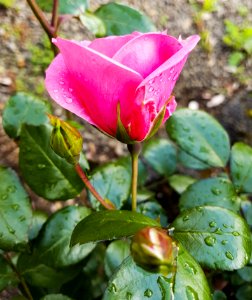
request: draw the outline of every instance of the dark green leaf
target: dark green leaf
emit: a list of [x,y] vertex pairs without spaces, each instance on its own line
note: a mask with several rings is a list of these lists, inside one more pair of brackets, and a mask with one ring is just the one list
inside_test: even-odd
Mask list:
[[28,196],[26,192],[22,186],[15,172],[8,168],[0,167],[0,234],[0,248],[6,250],[22,251],[27,250],[28,236],[28,232],[29,228],[32,218],[32,214],[31,207]]
[[232,148],[231,155],[231,161],[230,165],[231,169],[231,173],[232,179],[236,188],[239,192],[243,192],[252,193],[252,148],[249,146],[241,142],[237,142],[239,143],[234,144]]
[[209,165],[205,163],[193,156],[189,154],[181,149],[178,149],[178,162],[183,166],[190,169],[201,170],[205,170],[210,168],[210,166]]
[[213,295],[213,300],[227,300],[227,298],[225,294],[221,291],[220,290],[216,290]]
[[18,93],[10,98],[5,107],[3,114],[3,126],[7,134],[12,138],[16,138],[20,136],[22,124],[37,125],[45,124],[47,120],[47,115],[45,114],[51,112],[47,103],[31,95],[23,93]]
[[213,167],[224,167],[228,161],[230,149],[229,139],[227,134],[223,127],[210,115],[202,111],[195,111],[188,109],[179,109],[167,121],[167,130],[170,136],[178,145],[182,150],[206,164]]
[[103,22],[100,18],[89,12],[83,12],[79,17],[80,20],[84,26],[96,36],[98,37],[102,37],[105,36],[106,32],[106,30],[105,26]]
[[174,174],[168,178],[168,181],[170,185],[176,192],[180,194],[184,192],[187,188],[189,186],[195,182],[197,180],[194,178],[189,176],[177,174]]
[[249,260],[251,249],[251,242],[249,228],[242,218],[231,211],[220,207],[206,206],[202,207],[198,207],[185,211],[177,217],[171,226],[175,228],[174,232],[174,236],[190,253],[199,263],[206,266],[214,269],[229,270],[239,269],[245,265]]
[[162,227],[166,227],[168,225],[167,221],[167,217],[165,212],[161,205],[156,201],[146,201],[148,202],[140,203],[137,207],[137,211],[153,219],[158,220],[159,220],[162,226]]
[[252,266],[245,266],[245,267],[237,271],[239,275],[244,281],[248,282],[252,282]]
[[134,31],[147,32],[151,31],[155,31],[155,27],[151,21],[144,15],[133,9],[127,6],[115,3],[110,3],[103,5],[95,11],[95,15],[101,19],[105,25],[106,29],[106,35],[121,35],[128,34]]
[[32,222],[29,231],[29,240],[31,240],[37,237],[42,226],[46,221],[48,216],[47,215],[45,212],[36,210],[38,211],[33,211]]
[[242,201],[241,204],[241,208],[244,216],[249,226],[252,226],[252,205],[251,201],[247,200],[248,201]]
[[200,180],[193,184],[189,186],[187,190],[183,193],[180,199],[179,204],[182,211],[186,209],[198,206],[202,206],[206,205],[213,206],[218,206],[226,208],[231,210],[235,212],[238,212],[240,208],[240,198],[238,197],[232,184],[228,179],[224,178],[217,177],[213,178],[204,179]]
[[247,284],[239,288],[235,295],[236,297],[236,299],[241,300],[252,300],[252,284]]
[[110,277],[121,264],[125,258],[127,258],[130,254],[130,246],[128,241],[126,240],[119,240],[111,242],[106,251],[104,263],[106,275]]
[[67,296],[60,294],[50,294],[48,295],[47,295],[40,299],[41,300],[70,300],[73,298],[70,298]]
[[56,155],[51,148],[50,145],[51,126],[34,126],[26,125],[22,127],[21,134],[19,160],[20,168],[24,178],[33,191],[39,195],[49,200],[66,200],[74,197],[78,195],[84,187],[83,183],[75,171],[74,166],[68,163],[63,159]]
[[204,273],[200,266],[183,247],[182,245],[179,245],[179,251],[177,259],[177,268],[175,277],[174,290],[174,300],[183,300],[188,299],[192,300],[201,299],[208,300],[212,299],[209,287]]
[[[95,188],[102,197],[111,201],[119,210],[127,200],[130,194],[131,182],[131,171],[128,162],[124,160],[118,160],[118,161],[106,164],[96,169],[91,176],[91,182]],[[101,207],[100,203],[94,197],[90,192],[88,192],[89,198],[92,204],[95,209],[100,209]]]
[[106,240],[111,240],[133,235],[139,230],[147,226],[160,227],[160,224],[156,221],[150,218],[138,213],[129,211],[118,211],[103,211],[94,213],[90,215],[79,223],[75,228],[72,235],[71,241],[71,245],[80,244],[91,242],[96,242]]
[[[69,14],[78,15],[84,11],[86,10],[88,5],[87,0],[60,0],[59,3],[59,13],[62,14]],[[53,2],[54,1],[48,0],[37,0],[37,2],[41,8],[43,10],[47,12],[52,12]]]
[[0,292],[8,286],[12,285],[13,286],[17,284],[18,280],[17,276],[16,275],[10,266],[1,254],[0,256]]
[[143,155],[144,157],[154,170],[158,173],[165,176],[169,176],[173,174],[175,172],[176,168],[176,149],[172,143],[165,139],[152,139],[146,144],[145,145],[143,151]]

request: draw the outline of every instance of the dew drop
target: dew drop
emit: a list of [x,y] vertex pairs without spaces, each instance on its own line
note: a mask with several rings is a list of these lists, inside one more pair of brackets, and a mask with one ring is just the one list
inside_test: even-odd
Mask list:
[[170,70],[170,73],[173,74],[175,69],[173,66]]
[[56,89],[52,90],[56,93],[59,91]]
[[146,289],[144,293],[144,296],[150,298],[152,297],[153,293],[153,291],[149,289]]
[[13,193],[18,189],[14,186],[9,186],[8,185],[7,190],[9,193]]
[[216,238],[212,236],[209,236],[204,239],[206,245],[212,247],[213,247],[216,241]]
[[184,262],[184,268],[190,273],[194,275],[197,273],[196,269],[191,265],[190,264],[186,262],[185,264]]
[[154,90],[154,89],[151,85],[148,90],[149,92],[153,92]]
[[222,229],[221,228],[217,228],[214,232],[215,234],[222,235],[223,233]]
[[68,97],[66,97],[65,101],[67,101],[65,102],[69,104],[72,103],[73,99],[72,101],[72,98]]
[[154,79],[151,79],[149,82],[150,86],[151,85],[154,83]]
[[176,81],[178,79],[179,75],[180,74],[176,72],[173,77],[173,81]]
[[190,131],[190,128],[185,126],[181,127],[183,128],[183,131],[188,132]]
[[209,152],[207,148],[203,146],[201,146],[199,150],[200,150],[201,153],[208,153]]
[[62,81],[58,82],[62,85],[64,85],[64,81],[60,80]]
[[239,236],[240,235],[239,232],[235,231],[232,232],[233,236]]
[[216,225],[217,225],[215,221],[211,221],[209,224],[210,227],[216,227]]
[[194,142],[194,138],[191,134],[188,138],[189,141]]
[[6,200],[8,197],[8,195],[7,194],[3,194],[1,197],[2,200]]
[[223,226],[224,228],[228,228],[228,225],[224,223]]
[[195,209],[199,212],[202,212],[203,210],[203,208],[202,207],[198,207]]
[[212,193],[217,196],[218,195],[220,195],[222,193],[221,190],[215,187],[214,186],[211,190]]
[[15,230],[9,226],[7,227],[9,232],[12,234],[16,233],[15,232]]
[[227,252],[226,250],[225,255],[228,259],[233,260],[234,258],[232,254],[228,251]]
[[192,288],[193,287],[188,286],[186,288],[186,295],[188,300],[199,300],[197,292]]
[[71,92],[74,90],[71,88],[68,89],[70,93]]
[[126,300],[131,300],[132,298],[132,293],[128,292],[126,294]]
[[229,242],[226,240],[222,240],[221,244],[224,245],[225,245]]
[[22,222],[26,220],[26,217],[24,216],[20,216],[19,218],[20,222]]
[[19,204],[13,204],[12,207],[15,211],[19,210],[20,207]]
[[188,221],[189,220],[189,216],[187,215],[183,217],[183,221]]
[[40,169],[43,169],[47,166],[44,164],[39,164],[36,166]]
[[115,293],[117,290],[117,289],[114,283],[112,283],[109,288],[108,287],[109,292]]

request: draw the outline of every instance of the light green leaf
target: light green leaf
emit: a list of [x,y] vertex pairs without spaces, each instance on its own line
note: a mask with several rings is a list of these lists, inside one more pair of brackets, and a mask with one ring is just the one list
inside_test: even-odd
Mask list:
[[83,12],[79,17],[80,20],[83,25],[96,36],[98,37],[102,37],[105,36],[106,32],[106,30],[105,26],[103,22],[100,18],[89,12]]
[[0,248],[9,251],[9,250],[18,251],[23,251],[27,250],[28,246],[28,232],[29,228],[32,218],[32,214],[31,207],[28,196],[26,192],[22,186],[15,172],[8,168],[0,167],[0,235]]
[[18,279],[17,276],[2,255],[0,255],[0,292],[6,288],[6,287],[11,285],[12,286],[16,285],[18,283]]
[[[59,13],[62,14],[67,14],[78,15],[86,10],[88,6],[88,1],[86,0],[60,0],[59,3]],[[41,9],[47,12],[52,12],[53,2],[54,1],[48,0],[37,0],[38,5],[42,8]]]
[[90,215],[79,223],[78,223],[73,232],[71,239],[71,245],[88,243],[89,242],[98,242],[100,241],[118,239],[124,237],[131,236],[141,229],[147,227],[147,226],[160,227],[160,224],[156,221],[150,218],[138,213],[130,211],[119,211],[116,210],[112,211],[103,211],[94,213]]
[[251,249],[251,242],[249,228],[243,219],[238,215],[229,210],[220,207],[206,206],[198,207],[187,210],[180,214],[170,226],[174,228],[174,236],[189,252],[199,263],[210,268],[224,270],[231,270],[238,269],[244,266],[249,260]]
[[175,174],[169,177],[168,176],[168,181],[170,185],[177,193],[181,194],[192,184],[196,181],[196,179],[192,177],[185,175]]
[[227,133],[221,125],[211,116],[205,112],[201,111],[196,111],[188,109],[179,109],[167,120],[167,130],[171,139],[175,141],[181,149],[190,155],[208,165],[214,167],[224,167],[229,159],[230,148],[229,139]]

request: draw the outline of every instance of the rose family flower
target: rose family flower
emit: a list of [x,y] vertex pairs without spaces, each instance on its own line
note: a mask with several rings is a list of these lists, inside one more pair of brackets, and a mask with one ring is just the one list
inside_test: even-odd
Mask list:
[[164,33],[143,33],[135,32],[129,35],[119,36],[113,36],[96,39],[91,42],[87,41],[79,42],[58,38],[53,40],[54,44],[59,48],[60,52],[46,71],[46,87],[51,97],[60,105],[95,126],[101,131],[126,143],[139,142],[150,136],[172,114],[176,107],[175,99],[171,93],[191,50],[195,47],[199,40],[198,35],[193,35],[185,40],[177,39]]

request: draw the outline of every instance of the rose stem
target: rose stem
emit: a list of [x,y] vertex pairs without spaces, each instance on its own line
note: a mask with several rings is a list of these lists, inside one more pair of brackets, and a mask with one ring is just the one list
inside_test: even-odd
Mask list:
[[106,209],[111,210],[115,209],[115,208],[112,203],[109,203],[104,200],[101,196],[95,189],[89,180],[86,175],[83,171],[79,163],[78,162],[75,166],[75,169],[79,176],[82,180],[85,185],[88,189],[93,195]]
[[33,298],[29,289],[25,281],[22,276],[19,272],[15,265],[12,262],[10,255],[7,253],[5,253],[5,256],[6,260],[12,269],[16,274],[21,284],[22,285],[27,297],[27,299],[32,300],[33,300]]
[[131,155],[132,167],[132,180],[131,187],[132,205],[132,211],[136,211],[137,205],[137,189],[138,171],[138,158],[141,151],[141,145],[140,143],[136,143],[134,144],[128,144],[128,149]]
[[57,32],[55,32],[56,30],[55,29],[57,28],[58,20],[58,10],[59,0],[54,0],[53,3],[52,17],[51,21],[51,25],[54,29],[55,34]]

